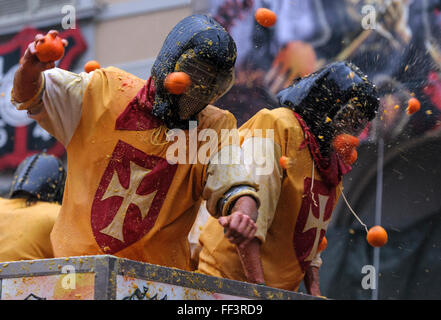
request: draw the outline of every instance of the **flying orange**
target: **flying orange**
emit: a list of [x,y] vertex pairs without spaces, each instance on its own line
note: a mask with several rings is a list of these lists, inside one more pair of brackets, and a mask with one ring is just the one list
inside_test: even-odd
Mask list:
[[100,64],[96,61],[94,60],[90,60],[92,61],[88,61],[84,66],[84,71],[88,73],[89,73],[97,69],[99,69],[101,68]]
[[420,101],[416,98],[412,97],[414,98],[409,99],[407,111],[407,114],[410,115],[415,113],[419,111],[421,107]]
[[255,18],[258,23],[264,27],[271,27],[275,25],[277,21],[277,15],[272,11],[266,8],[258,8],[255,14]]
[[183,94],[190,86],[191,84],[191,80],[189,75],[183,72],[174,72],[169,74],[166,78],[164,82],[164,86],[166,90],[172,94],[177,95]]
[[379,226],[373,226],[369,231],[367,235],[367,240],[370,245],[374,247],[380,247],[384,246],[387,242],[388,240],[388,236],[386,231],[383,227]]

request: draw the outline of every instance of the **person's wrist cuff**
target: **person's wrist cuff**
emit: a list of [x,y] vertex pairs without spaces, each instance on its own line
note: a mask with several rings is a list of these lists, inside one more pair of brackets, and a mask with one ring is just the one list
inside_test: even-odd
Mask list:
[[323,263],[323,261],[322,261],[320,253],[319,252],[310,264],[311,267],[315,267],[319,269],[320,269]]
[[14,92],[12,88],[11,95],[11,103],[15,106],[17,110],[27,110],[38,104],[41,99],[44,92],[45,86],[45,78],[43,72],[42,72],[40,78],[41,76],[40,86],[37,92],[32,98],[27,101],[23,102],[18,102],[13,98],[14,96]]
[[230,215],[232,209],[236,201],[241,197],[245,196],[249,196],[253,198],[256,202],[256,207],[259,208],[260,204],[259,196],[255,188],[249,186],[245,186],[237,186],[232,188],[226,192],[224,196],[219,202],[218,210],[221,216],[226,216]]

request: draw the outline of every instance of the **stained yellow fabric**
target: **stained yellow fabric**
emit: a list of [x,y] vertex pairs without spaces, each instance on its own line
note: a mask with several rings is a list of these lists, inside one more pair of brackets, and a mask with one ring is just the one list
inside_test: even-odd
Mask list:
[[50,234],[60,209],[60,205],[52,203],[42,202],[38,202],[28,207],[25,199],[4,199],[0,198],[0,262],[4,262],[24,260],[45,259],[54,257],[50,239]]
[[243,142],[241,147],[244,157],[250,157],[250,160],[244,160],[247,170],[254,173],[254,179],[258,186],[258,195],[261,201],[261,204],[258,210],[259,214],[256,222],[257,226],[255,237],[259,239],[262,243],[266,241],[267,232],[272,222],[279,198],[280,194],[283,175],[283,170],[280,165],[281,149],[280,145],[274,142],[274,137],[247,137],[242,129]]
[[[297,290],[304,276],[296,255],[293,243],[293,239],[297,218],[305,191],[304,186],[304,179],[312,176],[312,158],[308,148],[299,151],[299,147],[304,140],[303,130],[291,110],[284,108],[272,110],[263,109],[240,128],[241,138],[246,138],[242,135],[247,130],[262,129],[262,138],[266,137],[266,129],[274,129],[274,141],[276,145],[280,146],[282,155],[292,158],[294,165],[286,170],[282,182],[282,187],[276,210],[273,218],[269,217],[274,213],[259,211],[259,219],[264,219],[272,222],[267,232],[265,241],[261,248],[261,256],[266,284],[270,286],[288,290]],[[202,248],[199,259],[198,271],[209,275],[218,276],[241,281],[247,281],[235,247],[223,236],[223,229],[216,220],[210,217],[201,234],[200,241]],[[315,180],[321,180],[316,170],[315,175]],[[337,200],[340,195],[337,191]]]
[[[145,153],[166,159],[167,149],[172,142],[164,143],[165,136],[158,142],[158,129],[143,131],[115,130],[115,121],[146,82],[117,68],[109,68],[96,70],[86,90],[83,100],[81,121],[67,148],[68,164],[66,187],[60,216],[51,235],[55,257],[106,254],[95,241],[91,225],[91,209],[98,186],[117,142],[122,141]],[[138,241],[126,248],[114,254],[120,257],[183,269],[190,269],[190,253],[187,240],[187,236],[195,219],[203,192],[207,192],[207,198],[211,194],[205,190],[207,164],[179,164],[161,210],[153,228]],[[209,105],[198,116],[198,131],[208,127],[220,134],[221,129],[237,128],[235,118],[228,112]],[[199,147],[205,142],[197,142]],[[122,87],[123,82],[129,85]],[[187,137],[189,132],[185,130]]]

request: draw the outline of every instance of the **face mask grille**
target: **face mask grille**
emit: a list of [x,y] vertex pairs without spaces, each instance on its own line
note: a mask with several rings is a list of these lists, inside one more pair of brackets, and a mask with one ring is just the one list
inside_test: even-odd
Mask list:
[[179,115],[182,120],[187,120],[193,115],[199,112],[210,103],[213,103],[217,100],[229,90],[233,84],[234,80],[234,73],[232,69],[231,72],[219,71],[209,64],[198,60],[195,56],[194,52],[190,50],[190,52],[183,54],[176,65],[175,71],[184,72],[190,76],[192,83],[185,93],[179,98]]
[[193,97],[185,95],[182,95],[179,100],[179,116],[181,120],[187,120],[204,109],[207,105],[208,103],[199,100]]

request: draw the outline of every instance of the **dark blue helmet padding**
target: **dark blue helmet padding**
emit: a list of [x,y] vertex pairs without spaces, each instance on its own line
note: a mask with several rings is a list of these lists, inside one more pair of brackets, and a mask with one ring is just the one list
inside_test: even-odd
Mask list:
[[62,161],[56,157],[43,153],[38,153],[23,160],[15,172],[9,195],[10,198],[20,197],[24,194],[27,194],[41,201],[53,202],[57,202],[61,204],[63,196],[66,174]]
[[188,122],[181,120],[178,115],[178,102],[181,95],[173,95],[167,92],[164,86],[164,81],[167,75],[175,71],[176,64],[183,54],[191,51],[197,59],[214,67],[220,72],[233,72],[234,67],[237,55],[237,51],[235,43],[233,39],[223,27],[211,17],[206,15],[192,15],[179,22],[168,35],[158,56],[152,68],[152,75],[156,89],[155,103],[153,109],[153,114],[163,120],[169,128],[188,128]]
[[339,111],[346,106],[346,104],[351,103],[362,110],[364,115],[368,121],[373,120],[377,113],[379,105],[379,98],[375,86],[367,78],[358,67],[351,63],[345,62],[338,62],[330,64],[321,70],[306,77],[294,80],[294,84],[278,93],[277,97],[279,101],[280,106],[290,108],[301,115],[316,137],[323,136],[323,140],[319,141],[322,151],[326,150],[335,133],[331,122],[326,121],[328,117],[332,120]]

